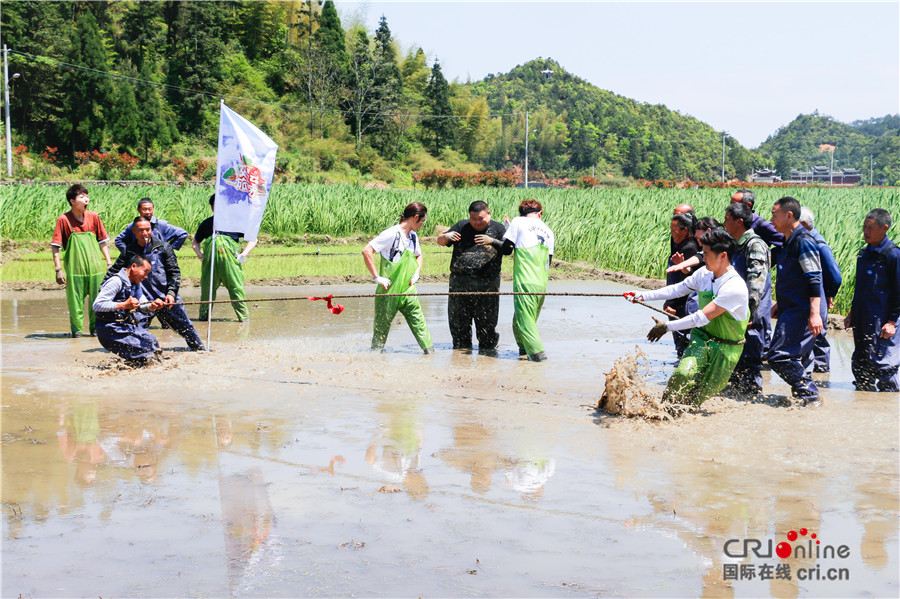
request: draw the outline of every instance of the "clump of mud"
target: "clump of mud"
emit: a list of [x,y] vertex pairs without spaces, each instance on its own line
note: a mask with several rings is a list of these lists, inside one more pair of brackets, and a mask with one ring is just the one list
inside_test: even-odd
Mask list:
[[669,420],[684,411],[685,406],[663,402],[661,390],[648,384],[646,372],[648,368],[648,360],[646,355],[636,346],[634,354],[628,354],[615,361],[610,371],[606,373],[605,389],[597,408],[611,414],[632,417],[641,417],[651,419]]

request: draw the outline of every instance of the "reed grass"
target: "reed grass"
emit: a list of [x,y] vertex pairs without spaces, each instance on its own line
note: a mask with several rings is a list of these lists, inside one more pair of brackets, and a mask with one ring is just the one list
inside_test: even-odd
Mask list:
[[[535,197],[545,206],[545,220],[557,235],[556,257],[569,261],[583,261],[604,269],[619,270],[646,277],[662,278],[668,250],[669,222],[674,205],[689,202],[699,216],[712,216],[722,221],[732,191],[711,189],[606,189],[568,190],[546,189],[377,190],[348,185],[279,184],[273,187],[260,232],[273,238],[289,238],[302,235],[355,236],[370,237],[397,222],[404,205],[420,200],[429,208],[428,219],[420,232],[424,236],[433,235],[438,225],[448,226],[467,216],[468,204],[479,199],[488,203],[495,221],[514,214],[521,199]],[[897,188],[825,188],[757,189],[756,211],[767,219],[775,199],[790,194],[815,212],[817,228],[830,243],[845,278],[837,300],[839,312],[847,309],[852,295],[857,251],[864,245],[860,231],[865,214],[875,207],[888,209],[897,221],[900,216],[900,202]],[[211,189],[203,187],[144,186],[140,187],[89,187],[91,201],[89,209],[98,212],[113,237],[135,217],[137,200],[144,196],[154,199],[157,215],[193,233],[200,222],[211,214],[207,202]],[[68,209],[63,186],[22,185],[3,187],[0,208],[2,237],[15,240],[49,240],[57,216]],[[310,274],[357,274],[363,271],[360,258],[348,255],[347,260],[325,257],[319,266],[298,265],[295,258],[272,258],[247,262],[247,278],[264,278],[279,273],[310,268]],[[3,280],[20,280],[29,274],[14,262],[3,266]],[[182,251],[185,276],[196,276],[191,251]],[[447,271],[449,261],[426,259],[426,274],[439,267]],[[262,246],[253,253],[283,250]],[[896,240],[897,224],[888,234]]]

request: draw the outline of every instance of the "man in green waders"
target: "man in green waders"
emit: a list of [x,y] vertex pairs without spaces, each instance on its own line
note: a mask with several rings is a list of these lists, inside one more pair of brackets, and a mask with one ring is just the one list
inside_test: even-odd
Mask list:
[[[542,205],[534,199],[528,199],[521,202],[519,209],[520,216],[513,219],[509,224],[504,237],[504,243],[501,253],[508,255],[515,251],[513,282],[514,292],[546,293],[549,269],[555,245],[555,237],[552,231],[542,220]],[[544,301],[544,295],[514,296],[514,309],[513,332],[521,356],[526,356],[533,361],[545,361],[547,357],[536,326]]]
[[[371,349],[383,349],[394,317],[398,311],[404,316],[412,332],[425,354],[434,352],[432,340],[416,292],[415,284],[419,278],[422,262],[422,254],[417,232],[426,219],[427,209],[422,203],[414,202],[406,207],[398,224],[388,228],[367,244],[362,253],[365,264],[377,285],[376,295],[404,294],[409,296],[389,297],[376,297],[375,304],[374,330]],[[374,253],[381,253],[381,259],[376,272]]]
[[656,324],[648,334],[649,341],[657,341],[668,331],[691,329],[690,342],[668,384],[662,399],[682,403],[701,404],[725,387],[741,355],[750,313],[748,289],[745,282],[732,266],[730,261],[737,248],[735,241],[725,230],[709,230],[700,238],[705,266],[680,283],[654,291],[631,291],[624,294],[630,301],[649,301],[671,299],[697,292],[700,310],[678,320],[664,322],[654,318]]
[[[228,291],[231,300],[245,300],[244,287],[244,277],[242,267],[248,255],[257,244],[257,240],[249,241],[242,251],[240,241],[244,234],[219,231],[215,238],[216,250],[216,259],[214,273],[215,278],[212,291],[212,298],[214,302],[219,285],[224,285]],[[202,262],[201,273],[201,301],[210,301],[210,276],[212,264],[210,252],[213,234],[213,217],[209,217],[200,224],[194,236],[192,246],[195,253]],[[244,302],[235,302],[231,304],[239,321],[243,322],[249,319],[249,310]],[[200,304],[199,320],[206,321],[209,317],[209,304]],[[210,206],[214,212],[215,194],[211,194],[209,201]]]
[[[100,289],[101,283],[111,262],[107,245],[109,238],[101,220],[97,213],[86,210],[89,201],[88,190],[82,184],[74,184],[67,190],[66,197],[71,207],[70,211],[58,217],[51,243],[51,247],[57,283],[65,287],[70,319],[71,337],[83,336],[84,303],[86,296],[91,307]],[[92,336],[95,331],[95,313],[89,308],[89,329]],[[59,257],[62,249],[62,265]]]

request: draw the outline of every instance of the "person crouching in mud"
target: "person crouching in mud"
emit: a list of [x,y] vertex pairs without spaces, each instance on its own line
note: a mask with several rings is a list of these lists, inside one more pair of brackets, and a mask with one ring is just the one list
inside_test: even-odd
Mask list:
[[654,291],[631,291],[624,294],[630,301],[649,301],[670,299],[685,296],[694,291],[698,292],[699,310],[681,319],[665,322],[654,318],[656,324],[648,334],[649,341],[657,341],[668,331],[692,329],[689,344],[663,395],[663,401],[701,404],[725,387],[742,353],[744,339],[749,319],[749,296],[746,284],[731,264],[731,257],[737,249],[734,239],[725,230],[709,230],[700,238],[705,266],[680,283]]
[[[426,220],[427,209],[422,203],[414,202],[405,207],[398,224],[388,228],[367,244],[362,251],[364,262],[377,285],[376,295],[405,294],[393,297],[376,297],[372,349],[383,349],[394,317],[398,311],[403,314],[412,332],[425,354],[434,353],[432,341],[419,300],[415,295],[417,291],[415,285],[419,278],[422,265],[422,252],[417,232]],[[377,271],[374,260],[375,251],[382,255]]]
[[122,269],[103,284],[93,305],[97,323],[96,336],[104,348],[133,363],[143,365],[160,350],[157,339],[148,331],[148,313],[162,308],[166,305],[164,299],[156,299],[141,308],[141,304],[151,301],[146,297],[141,284],[151,272],[151,262],[140,255],[136,254],[130,259],[128,269]]

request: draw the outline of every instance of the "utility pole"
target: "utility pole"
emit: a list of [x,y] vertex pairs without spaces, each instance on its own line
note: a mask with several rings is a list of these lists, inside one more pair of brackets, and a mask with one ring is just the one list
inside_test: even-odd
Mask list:
[[526,124],[525,147],[525,161],[524,176],[525,188],[528,188],[528,153],[529,131],[530,133],[529,124],[529,113],[530,112],[526,111]]
[[725,183],[725,146],[726,132],[723,132],[722,141],[722,168],[721,172],[722,182]]
[[874,185],[873,184],[873,168],[874,164],[873,159],[873,155],[870,154],[870,186]]
[[7,171],[8,177],[12,178],[12,154],[11,135],[9,87],[8,66],[8,49],[5,43],[3,49],[3,65],[5,96],[5,126],[6,148],[6,153]]
[[831,154],[831,164],[830,171],[829,176],[830,174],[830,186],[833,186],[833,180],[834,158],[834,149],[832,149]]

